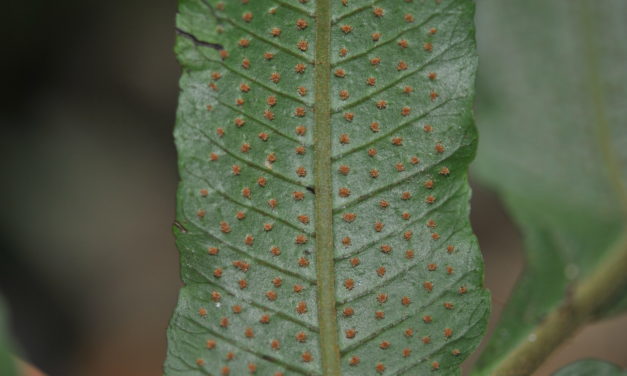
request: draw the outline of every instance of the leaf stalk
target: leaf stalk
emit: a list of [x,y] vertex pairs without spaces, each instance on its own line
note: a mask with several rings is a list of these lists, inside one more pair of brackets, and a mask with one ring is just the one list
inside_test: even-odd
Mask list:
[[503,359],[491,374],[497,376],[507,376],[530,375],[542,364],[554,350],[584,325],[594,320],[606,306],[611,305],[624,292],[627,284],[627,228],[625,228],[620,237],[606,256],[587,277],[576,286],[570,296],[566,298],[563,304],[549,313],[544,321],[529,336]]

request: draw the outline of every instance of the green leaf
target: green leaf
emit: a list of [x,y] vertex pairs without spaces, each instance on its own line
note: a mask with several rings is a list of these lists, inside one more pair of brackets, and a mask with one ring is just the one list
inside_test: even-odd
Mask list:
[[560,370],[553,374],[553,376],[588,376],[592,375],[597,376],[623,376],[627,375],[627,372],[617,365],[605,361],[593,359],[588,359],[582,360],[570,364],[560,369]]
[[416,375],[439,369],[439,374],[459,374],[459,364],[470,354],[484,334],[490,301],[483,284],[483,262],[468,220],[467,166],[474,156],[477,138],[471,115],[476,64],[473,18],[474,4],[466,0],[424,1],[384,3],[360,0],[336,1],[258,0],[235,2],[180,0],[176,51],[183,68],[176,134],[181,179],[175,233],[181,257],[183,287],[168,333],[169,343],[165,369],[166,375],[246,375],[253,371],[260,375]]
[[6,324],[7,316],[5,311],[4,300],[0,298],[0,375],[11,376],[17,375],[15,367],[15,361],[11,355],[12,348],[10,345],[10,337],[8,329]]
[[[627,3],[617,0],[604,2],[602,7],[591,1],[482,1],[478,11],[479,51],[483,63],[479,71],[478,124],[483,136],[475,171],[480,180],[497,191],[523,233],[527,255],[527,266],[479,363],[479,374],[486,374],[516,346],[535,338],[534,329],[550,311],[558,307],[579,283],[592,273],[624,233],[627,196],[625,186],[627,179],[627,130],[626,126],[627,72],[624,68],[627,50],[624,40],[627,30],[624,16],[627,12]],[[595,314],[601,315],[616,312],[622,297],[615,297],[616,304],[610,304]]]

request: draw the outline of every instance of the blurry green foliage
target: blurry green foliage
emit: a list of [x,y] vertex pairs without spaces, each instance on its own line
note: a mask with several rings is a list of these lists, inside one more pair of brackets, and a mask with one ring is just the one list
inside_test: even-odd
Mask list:
[[[500,322],[479,364],[479,373],[486,374],[519,343],[533,340],[533,330],[547,314],[568,299],[569,291],[593,271],[624,232],[627,224],[627,126],[627,69],[627,45],[624,39],[627,34],[627,2],[620,0],[597,2],[587,0],[567,1],[518,1],[486,0],[480,2],[478,13],[480,66],[478,83],[477,122],[482,137],[474,170],[475,176],[498,192],[523,233],[527,254],[527,267],[506,307]],[[620,311],[626,305],[624,294],[595,314],[602,316]]]

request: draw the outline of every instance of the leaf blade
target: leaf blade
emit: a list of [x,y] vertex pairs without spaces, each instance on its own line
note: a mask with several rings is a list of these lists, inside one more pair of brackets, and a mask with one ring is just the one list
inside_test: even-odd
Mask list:
[[[468,222],[467,166],[474,157],[477,136],[470,113],[476,62],[472,21],[473,3],[459,0],[428,3],[385,4],[383,16],[374,15],[377,3],[357,1],[346,6],[332,3],[333,18],[322,2],[293,4],[265,0],[239,5],[197,0],[181,0],[176,50],[184,70],[175,132],[181,178],[178,196],[176,238],[181,257],[184,286],[170,327],[166,374],[244,374],[252,372],[271,375],[277,372],[313,375],[413,374],[439,368],[442,374],[458,374],[458,364],[475,348],[485,328],[490,300],[483,286],[481,256]],[[371,30],[385,31],[380,44],[372,40]],[[366,121],[382,123],[380,129],[355,126]],[[429,78],[428,69],[439,70],[439,78]],[[385,59],[377,65],[369,61],[381,54]],[[364,74],[377,76],[372,85]],[[382,308],[386,317],[376,317]],[[368,154],[375,147],[378,155]]]

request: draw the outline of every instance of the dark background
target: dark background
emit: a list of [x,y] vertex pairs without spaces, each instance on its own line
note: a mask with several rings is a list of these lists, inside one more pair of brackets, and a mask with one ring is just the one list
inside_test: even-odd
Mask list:
[[[180,287],[177,253],[170,230],[174,214],[177,179],[176,157],[172,136],[178,90],[179,69],[173,53],[176,1],[156,0],[95,1],[57,0],[6,1],[0,13],[2,83],[0,153],[0,293],[7,299],[12,319],[10,325],[22,356],[52,375],[129,376],[160,375],[165,351],[165,329]],[[521,238],[494,194],[475,184],[472,221],[486,259],[486,282],[493,295],[493,325],[523,265]],[[561,365],[584,356],[595,356],[627,365],[623,355],[627,340],[619,335],[627,324],[625,316],[586,328],[553,355],[537,375],[547,375]]]

